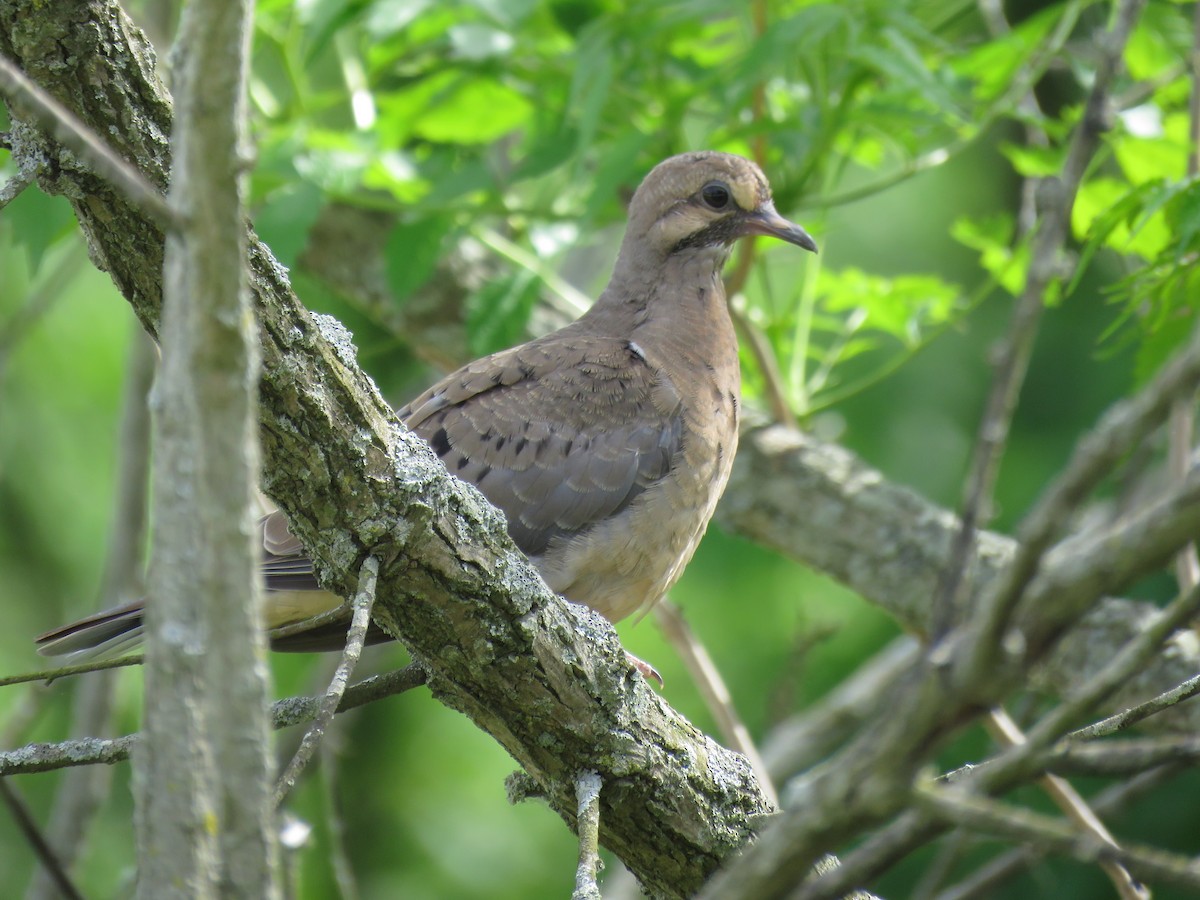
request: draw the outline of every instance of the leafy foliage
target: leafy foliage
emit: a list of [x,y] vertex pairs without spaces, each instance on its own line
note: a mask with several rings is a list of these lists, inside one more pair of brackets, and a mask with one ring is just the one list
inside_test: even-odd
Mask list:
[[[313,304],[331,308],[351,325],[374,374],[393,392],[409,391],[421,376],[377,350],[422,347],[389,312],[415,315],[451,258],[483,259],[488,276],[446,315],[467,331],[461,354],[493,351],[575,310],[605,280],[629,191],[649,167],[670,153],[710,146],[757,157],[772,180],[779,210],[816,233],[822,254],[814,261],[762,242],[741,248],[729,270],[737,308],[779,373],[777,387],[796,415],[816,424],[830,411],[846,419],[847,440],[890,473],[952,504],[983,387],[987,322],[1026,284],[1030,237],[1018,212],[1017,177],[1054,178],[1094,66],[1093,36],[1107,9],[1084,0],[1043,4],[1005,33],[991,34],[974,2],[917,0],[620,3],[615,0],[259,0],[251,88],[256,163],[250,179],[253,221]],[[1127,387],[1127,367],[1143,381],[1159,368],[1195,320],[1200,193],[1187,161],[1190,33],[1185,5],[1151,2],[1124,55],[1128,71],[1102,156],[1086,175],[1071,221],[1080,266],[1064,265],[1057,323],[1014,438],[999,504],[1008,516],[1041,487],[1092,414]],[[2,340],[82,249],[65,202],[28,189],[0,213],[0,568],[18,616],[3,655],[30,663],[26,636],[87,609],[107,520],[110,460],[92,449],[110,440],[126,332],[99,298],[108,287],[94,271],[70,283],[60,312],[15,353]],[[530,806],[507,810],[496,786],[511,764],[472,729],[445,712],[400,703],[389,715],[351,723],[345,790],[355,803],[350,829],[365,896],[563,896],[572,842],[555,819]],[[895,631],[886,618],[813,575],[718,534],[710,536],[679,591],[757,734],[795,705],[809,702]],[[383,304],[321,271],[308,258],[322,212],[335,202],[379,214]],[[672,701],[706,728],[712,724],[669,653],[647,627],[626,632],[629,648],[662,666]],[[99,894],[122,892],[108,857],[127,850],[119,828],[84,866]],[[762,407],[771,386],[759,357],[745,354],[746,400]],[[309,662],[276,660],[280,692],[309,689]],[[333,892],[328,865],[305,856],[305,897]],[[328,799],[311,783],[296,800],[300,814],[321,822]],[[1087,875],[1058,871],[1067,895],[1088,896]],[[121,726],[135,729],[136,687],[124,686]],[[492,818],[466,823],[456,810],[495,801]],[[3,849],[19,842],[0,839],[0,869],[29,863]],[[1182,810],[1169,827],[1187,834],[1195,814]],[[38,737],[64,729],[61,704]],[[801,656],[807,634],[838,632]],[[805,671],[798,687],[778,674],[790,664]],[[0,179],[17,175],[0,153]],[[1036,86],[1040,104],[1021,102]]]

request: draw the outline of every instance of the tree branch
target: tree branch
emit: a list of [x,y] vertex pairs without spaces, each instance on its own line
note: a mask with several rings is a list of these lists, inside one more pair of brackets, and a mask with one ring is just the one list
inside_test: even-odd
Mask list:
[[291,789],[316,750],[325,731],[338,709],[345,694],[347,683],[361,655],[370,622],[370,614],[374,604],[379,562],[372,556],[364,563],[359,589],[355,597],[353,617],[348,632],[345,648],[329,687],[321,700],[317,715],[288,766],[279,777],[273,797],[273,805],[277,808]]
[[[178,219],[162,195],[136,169],[118,156],[61,104],[31,81],[7,59],[0,55],[0,91],[14,112],[34,122],[65,147],[77,154],[96,172],[113,184],[119,186],[122,192],[160,226],[166,227],[178,224]],[[14,182],[18,190],[29,182],[22,175]]]
[[[574,777],[579,771],[596,770],[608,786],[601,797],[601,838],[656,896],[692,894],[723,858],[743,844],[767,806],[746,761],[700,734],[632,673],[610,624],[591,611],[568,605],[549,592],[506,534],[502,519],[474,489],[451,477],[425,444],[403,430],[373,385],[356,366],[347,334],[301,308],[268,250],[251,237],[251,288],[260,325],[264,371],[260,392],[266,490],[286,513],[311,552],[328,587],[347,597],[356,589],[358,567],[369,554],[381,560],[376,621],[404,641],[429,670],[432,692],[492,734],[540,784],[552,806],[572,826],[576,816]],[[89,126],[118,119],[125,124],[117,150],[156,184],[164,184],[168,151],[161,138],[170,129],[170,103],[149,66],[149,49],[114,3],[80,0],[61,5],[46,31],[13,28],[14,20],[39,21],[33,0],[0,4],[0,49]],[[107,269],[151,334],[158,334],[161,286],[162,233],[128,198],[79,163],[66,160],[51,137],[29,128],[22,130],[13,153],[34,166],[43,190],[70,195],[96,261]]]
[[[141,737],[138,733],[114,739],[85,738],[51,743],[30,744],[12,751],[0,751],[0,777],[21,774],[31,774],[75,766],[104,764],[109,765],[126,761]],[[336,711],[341,713],[423,685],[428,679],[421,665],[411,664],[402,669],[365,679],[347,689]],[[314,720],[320,712],[323,698],[302,696],[281,699],[273,703],[270,715],[273,729],[282,729]]]

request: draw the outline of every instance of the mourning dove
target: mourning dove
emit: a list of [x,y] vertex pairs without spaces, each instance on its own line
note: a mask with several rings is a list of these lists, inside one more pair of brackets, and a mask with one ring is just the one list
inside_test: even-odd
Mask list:
[[[727,308],[721,273],[737,238],[766,234],[815,252],[812,237],[776,212],[766,178],[755,163],[726,153],[698,152],[671,157],[651,170],[631,199],[627,228],[610,282],[588,313],[557,332],[478,360],[449,375],[398,411],[399,418],[431,445],[451,473],[479,488],[507,517],[509,534],[552,589],[568,600],[590,606],[614,622],[653,605],[677,581],[699,543],[729,476],[738,438],[740,372],[737,341]],[[341,606],[341,600],[319,588],[311,561],[279,511],[261,519],[267,624],[275,629]],[[143,605],[139,602],[56,629],[36,639],[43,655],[121,653],[141,640]],[[346,623],[333,623],[272,640],[276,650],[340,649],[345,639]],[[388,637],[372,625],[372,641]]]

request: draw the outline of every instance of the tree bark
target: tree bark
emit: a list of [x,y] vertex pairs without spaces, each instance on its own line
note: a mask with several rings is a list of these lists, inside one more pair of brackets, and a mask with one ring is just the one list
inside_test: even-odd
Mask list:
[[246,238],[242,200],[246,54],[248,49],[249,3],[198,0],[187,7],[181,26],[175,78],[178,96],[172,141],[174,159],[169,200],[180,228],[166,240],[161,338],[163,365],[155,393],[155,528],[146,617],[144,732],[134,760],[139,898],[277,898],[274,811],[270,791],[273,768],[267,713],[268,693],[254,514],[259,457],[256,426],[259,356],[246,276]]
[[[597,615],[553,596],[509,539],[501,516],[473,489],[449,475],[427,446],[404,430],[356,362],[349,336],[336,323],[303,310],[270,252],[250,235],[250,284],[263,353],[260,424],[266,469],[263,486],[289,516],[331,588],[346,597],[355,589],[357,569],[369,554],[381,560],[376,619],[428,667],[434,696],[467,714],[513,755],[564,819],[574,826],[576,774],[587,769],[601,774],[601,842],[618,854],[655,896],[692,895],[726,856],[742,846],[768,808],[746,761],[707,738],[667,705],[629,666],[610,625]],[[0,2],[0,50],[95,131],[111,137],[113,148],[161,187],[168,171],[171,102],[155,73],[151,48],[114,3],[75,1],[56,5],[54,18],[41,15],[32,0]],[[14,154],[45,190],[71,198],[95,262],[109,272],[151,335],[160,335],[162,231],[149,217],[29,122],[16,122],[13,131]]]

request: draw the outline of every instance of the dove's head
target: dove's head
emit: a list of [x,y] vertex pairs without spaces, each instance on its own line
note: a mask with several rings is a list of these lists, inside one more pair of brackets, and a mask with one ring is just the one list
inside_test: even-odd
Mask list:
[[687,250],[713,248],[725,253],[738,238],[751,235],[771,236],[815,252],[816,244],[803,228],[779,215],[774,206],[769,185],[760,168],[751,161],[732,154],[707,151],[674,155],[656,166],[645,178],[633,196],[629,209],[629,223],[622,256],[633,250],[663,259]]

